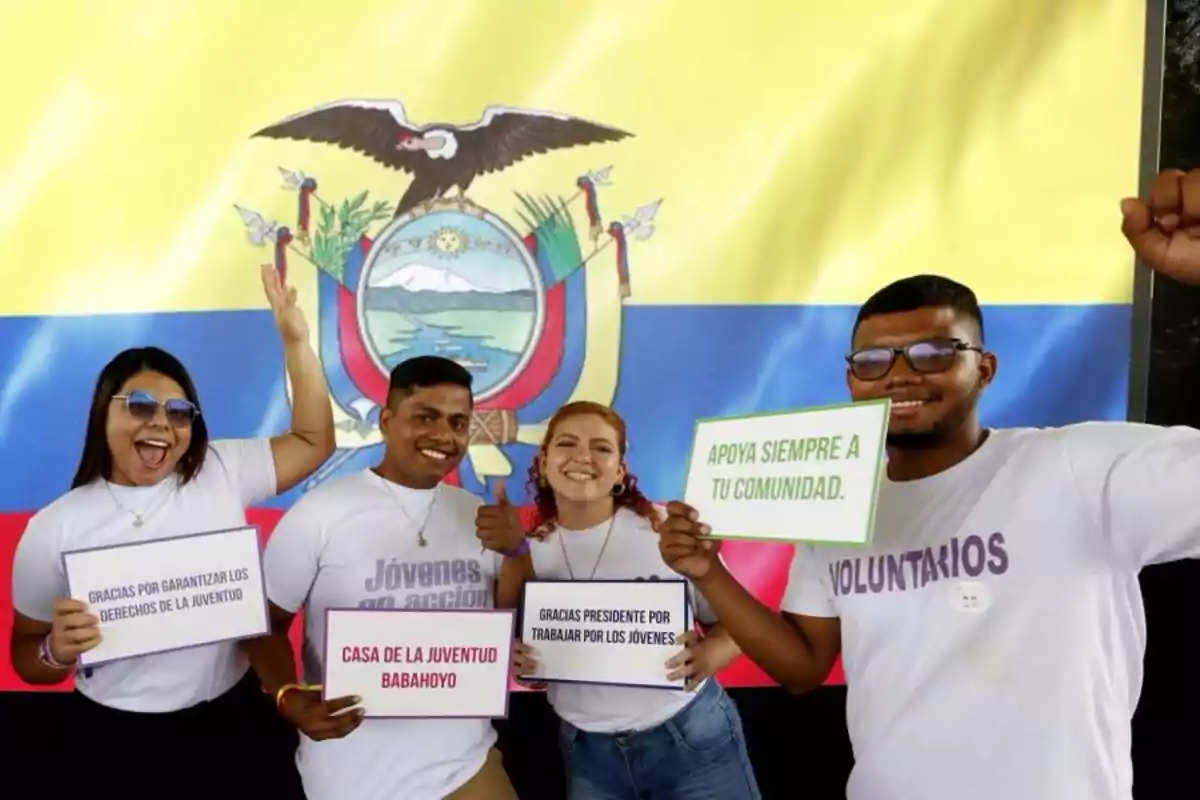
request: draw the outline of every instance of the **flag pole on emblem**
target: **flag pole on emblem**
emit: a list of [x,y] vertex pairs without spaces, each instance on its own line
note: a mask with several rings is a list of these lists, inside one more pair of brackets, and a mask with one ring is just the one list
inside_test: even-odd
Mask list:
[[607,228],[608,239],[604,243],[597,246],[590,255],[582,261],[580,266],[585,265],[611,245],[615,243],[617,247],[617,269],[621,298],[625,299],[631,296],[630,269],[628,254],[628,244],[630,236],[635,240],[645,241],[652,237],[656,229],[655,220],[663,200],[660,199],[640,207],[631,215],[623,215],[620,221],[613,221]]
[[293,239],[290,229],[285,226],[277,229],[275,236],[274,259],[274,266],[279,275],[281,284],[286,285],[287,277],[287,251]]

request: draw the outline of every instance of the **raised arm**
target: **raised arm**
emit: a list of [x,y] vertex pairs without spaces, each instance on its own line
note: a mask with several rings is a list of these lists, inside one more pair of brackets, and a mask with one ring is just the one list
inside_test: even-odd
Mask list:
[[1150,564],[1200,557],[1200,506],[1194,497],[1200,480],[1200,431],[1185,427],[1163,427],[1132,423],[1096,422],[1068,426],[1049,434],[1062,451],[1078,489],[1077,498],[1093,519],[1092,528],[1102,537],[1119,566],[1135,572]]
[[526,543],[523,551],[516,555],[503,557],[500,566],[495,593],[495,604],[497,609],[515,609],[519,607],[525,583],[535,578],[531,554]]
[[262,266],[262,283],[283,342],[286,373],[292,390],[292,416],[289,431],[270,440],[276,475],[277,493],[285,492],[312,474],[334,452],[335,440],[332,407],[323,369],[309,341],[309,327],[297,303],[296,290],[284,286],[276,269],[270,264]]
[[481,505],[477,510],[476,518],[477,536],[484,548],[499,554],[502,558],[499,568],[495,590],[495,607],[499,609],[513,609],[518,608],[525,582],[534,578],[533,564],[526,533],[515,508],[508,500],[503,480],[498,480],[495,487],[496,503],[491,505]]
[[691,579],[707,601],[722,627],[747,656],[789,691],[803,692],[821,686],[833,667],[841,648],[840,625],[836,618],[776,613],[758,600],[733,577],[719,557],[720,541],[701,538],[709,532],[693,508],[673,501],[667,506],[668,518],[659,526],[660,550],[664,561],[676,572]]

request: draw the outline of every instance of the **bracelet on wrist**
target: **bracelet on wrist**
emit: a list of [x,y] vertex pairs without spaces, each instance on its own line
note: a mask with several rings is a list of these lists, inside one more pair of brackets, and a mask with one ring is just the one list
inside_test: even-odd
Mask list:
[[518,557],[530,551],[529,538],[524,538],[518,546],[512,549],[501,551],[501,554],[506,557]]
[[275,703],[278,711],[282,712],[283,703],[288,693],[293,690],[302,691],[313,691],[322,689],[320,685],[313,685],[298,683],[288,683],[280,687],[275,693]]
[[46,666],[59,671],[66,671],[72,669],[75,664],[65,664],[57,660],[54,656],[50,646],[51,634],[47,634],[42,640],[39,646],[39,660]]

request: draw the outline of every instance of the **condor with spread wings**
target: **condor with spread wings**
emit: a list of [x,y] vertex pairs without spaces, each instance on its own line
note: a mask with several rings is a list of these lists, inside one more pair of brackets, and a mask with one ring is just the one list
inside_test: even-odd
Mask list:
[[358,151],[391,168],[410,173],[414,178],[396,208],[397,217],[420,205],[427,209],[455,186],[462,196],[477,176],[507,168],[528,156],[580,145],[617,141],[632,135],[625,131],[557,113],[492,105],[487,107],[481,119],[469,125],[432,124],[418,127],[408,120],[402,102],[382,100],[343,100],[307,110],[257,132],[253,136],[321,142]]

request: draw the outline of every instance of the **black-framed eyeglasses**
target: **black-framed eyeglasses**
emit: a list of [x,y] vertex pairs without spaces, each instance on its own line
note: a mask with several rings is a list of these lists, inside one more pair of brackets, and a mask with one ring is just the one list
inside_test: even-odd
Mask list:
[[159,408],[163,409],[168,423],[176,427],[183,427],[191,424],[200,413],[199,409],[188,400],[176,398],[161,401],[146,391],[135,391],[122,395],[114,395],[112,399],[123,402],[130,415],[141,421],[150,421],[155,417]]
[[967,351],[985,353],[982,348],[955,338],[937,338],[914,342],[901,347],[871,347],[860,349],[845,357],[851,372],[859,380],[877,380],[886,376],[891,370],[897,358],[903,356],[911,369],[916,373],[932,374],[944,371],[952,367],[959,352]]

